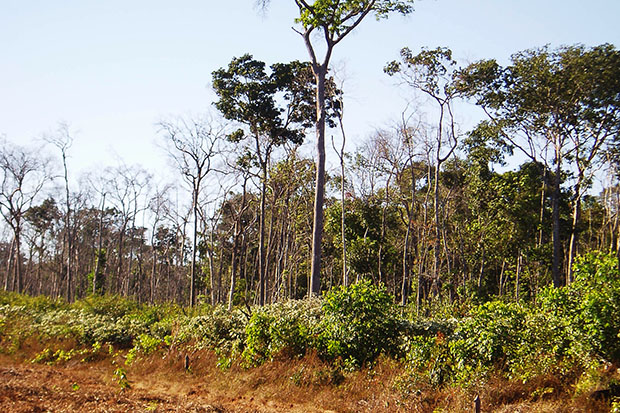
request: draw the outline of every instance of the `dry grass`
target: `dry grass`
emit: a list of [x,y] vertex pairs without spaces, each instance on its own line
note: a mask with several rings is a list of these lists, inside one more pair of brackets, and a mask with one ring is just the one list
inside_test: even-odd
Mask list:
[[[121,400],[126,411],[171,411],[182,407],[189,411],[252,412],[449,412],[472,411],[472,401],[477,394],[482,398],[482,412],[609,412],[609,402],[592,399],[588,393],[574,396],[573,378],[562,380],[552,376],[540,378],[525,384],[494,376],[483,385],[468,389],[447,386],[437,389],[432,388],[426,379],[406,370],[402,364],[388,358],[381,358],[374,367],[346,373],[322,361],[314,353],[299,359],[291,359],[284,356],[262,366],[248,369],[236,364],[225,370],[217,368],[217,356],[211,351],[187,351],[173,350],[140,359],[126,368],[131,389],[121,392],[113,374],[114,369],[123,361],[121,356],[113,366],[111,358],[89,363],[74,361],[55,366],[35,365],[27,362],[44,347],[36,343],[25,343],[18,355],[0,357],[0,368],[19,373],[10,388],[4,389],[15,394],[36,394],[39,405],[58,411],[70,405],[76,392],[70,390],[71,382],[80,383],[82,387],[79,392],[85,403],[95,399],[105,402],[100,406],[114,406]],[[27,398],[19,407],[19,411],[34,411],[35,401]],[[190,371],[184,370],[184,361],[186,353],[190,359]],[[71,348],[72,343],[55,343],[55,348]],[[62,392],[48,392],[55,388],[63,388]]]
[[191,353],[191,371],[186,373],[182,370],[184,353],[169,354],[165,360],[154,358],[136,364],[131,370],[131,376],[143,377],[141,384],[152,389],[161,388],[161,383],[167,383],[164,392],[181,392],[189,390],[194,395],[209,394],[222,402],[227,409],[237,405],[256,406],[272,411],[309,412],[452,412],[471,411],[474,397],[479,394],[484,412],[608,412],[609,402],[594,400],[587,395],[573,397],[573,386],[552,376],[540,378],[525,384],[494,376],[482,387],[466,389],[448,386],[438,389],[432,388],[424,379],[407,371],[402,364],[387,358],[381,359],[374,367],[344,374],[329,364],[323,362],[314,353],[299,359],[280,358],[259,367],[248,369],[235,365],[224,371],[217,368],[215,355],[209,352]]

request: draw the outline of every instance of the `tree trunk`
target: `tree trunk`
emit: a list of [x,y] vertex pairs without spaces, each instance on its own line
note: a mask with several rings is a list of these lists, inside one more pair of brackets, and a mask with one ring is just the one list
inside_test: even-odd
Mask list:
[[99,284],[101,284],[101,280],[99,280],[100,266],[101,266],[99,257],[101,253],[102,247],[103,218],[104,215],[105,201],[105,192],[102,198],[102,204],[100,212],[99,226],[98,243],[96,257],[95,267],[93,277],[93,294],[100,294],[104,292],[99,290]]
[[520,298],[520,277],[522,262],[522,257],[521,252],[519,252],[517,262],[517,266],[515,280],[515,298],[516,302],[518,302]]
[[15,259],[16,281],[16,291],[21,294],[23,286],[21,259],[21,245],[20,247],[21,242],[20,238],[21,234],[21,225],[18,217],[15,229],[15,250],[16,254]]
[[155,298],[155,293],[156,287],[158,283],[156,282],[157,276],[157,251],[155,246],[154,237],[152,237],[151,245],[152,259],[151,275],[150,280],[149,302],[153,305]]
[[194,307],[196,302],[196,295],[195,290],[196,282],[195,280],[196,276],[195,272],[196,264],[197,242],[198,216],[198,189],[194,186],[193,203],[193,229],[192,248],[192,252],[190,272],[190,294],[189,301],[190,307]]
[[560,195],[561,167],[559,158],[556,154],[556,168],[554,180],[554,186],[552,194],[552,238],[553,246],[552,269],[552,274],[553,284],[556,289],[562,286],[562,282],[561,261],[562,251],[560,235]]
[[325,125],[326,121],[325,104],[325,85],[327,70],[327,61],[325,64],[318,66],[315,74],[317,87],[316,95],[317,111],[317,119],[316,123],[317,137],[317,142],[316,144],[317,154],[315,192],[312,245],[312,255],[310,281],[310,286],[309,291],[310,295],[318,296],[321,290],[320,283],[321,260],[322,252],[321,248],[323,231],[324,211],[323,212],[325,183]]
[[230,288],[228,298],[228,311],[231,311],[233,306],[233,302],[236,285],[237,275],[237,267],[238,255],[240,230],[239,229],[239,222],[237,221],[234,226],[234,236],[232,252],[231,261],[231,265]]
[[347,268],[347,254],[346,231],[346,227],[345,188],[345,171],[344,152],[346,139],[342,122],[342,118],[340,118],[340,123],[342,132],[343,140],[341,151],[339,154],[341,173],[341,228],[342,250],[342,277],[343,286],[348,286],[349,282]]
[[4,281],[4,290],[9,292],[12,288],[12,271],[11,271],[14,260],[15,239],[14,237],[11,241],[8,252],[8,256],[6,268],[6,277]]
[[539,235],[537,245],[538,249],[542,246],[543,238],[543,231],[544,209],[544,205],[546,188],[547,172],[547,168],[543,166],[543,177],[542,182],[540,203],[539,224],[540,228],[539,229]]
[[216,281],[215,266],[214,261],[215,257],[213,231],[214,230],[210,231],[209,241],[210,245],[207,247],[207,257],[209,269],[210,291],[210,301],[211,305],[215,305],[217,300]]
[[263,306],[266,304],[267,284],[266,276],[265,259],[265,225],[266,203],[266,180],[267,178],[266,165],[263,165],[263,172],[261,192],[259,224],[259,252],[258,256],[259,288],[259,305]]
[[70,228],[71,209],[70,204],[70,195],[68,178],[68,174],[65,149],[62,149],[62,158],[64,171],[64,175],[66,198],[65,232],[66,240],[66,276],[67,280],[66,289],[67,294],[66,298],[69,303],[72,299],[72,270],[71,266],[72,262],[71,258],[72,250],[72,238]]
[[580,175],[575,186],[575,199],[573,207],[571,231],[569,247],[568,263],[566,284],[570,284],[573,280],[573,270],[572,268],[574,260],[577,254],[578,231],[577,227],[581,216],[581,181],[582,177]]
[[433,243],[434,250],[433,273],[433,286],[434,292],[437,296],[439,294],[440,266],[440,241],[441,237],[440,226],[439,199],[439,173],[440,165],[438,161],[435,167],[434,182],[434,205],[435,231]]
[[406,231],[404,243],[402,260],[403,266],[403,270],[401,292],[401,305],[406,306],[408,298],[409,292],[408,278],[409,272],[409,262],[408,257],[409,243],[411,228],[411,220],[408,215],[408,223]]

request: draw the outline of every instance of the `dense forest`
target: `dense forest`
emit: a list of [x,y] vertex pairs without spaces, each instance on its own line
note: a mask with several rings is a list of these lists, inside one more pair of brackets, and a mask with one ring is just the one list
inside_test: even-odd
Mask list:
[[[328,172],[321,268],[321,289],[365,279],[384,284],[400,304],[421,308],[433,298],[453,303],[499,296],[533,301],[541,287],[572,282],[571,264],[577,254],[597,250],[619,253],[618,212],[620,198],[618,153],[620,54],[611,44],[588,48],[579,45],[550,50],[546,48],[518,52],[504,68],[491,59],[460,68],[445,47],[414,53],[405,47],[401,60],[386,63],[386,73],[399,79],[400,88],[429,98],[428,111],[403,110],[402,121],[373,132],[350,153],[335,145],[347,134],[341,92],[332,78],[327,83],[327,122],[338,167]],[[229,305],[268,303],[309,295],[315,162],[298,149],[316,121],[313,75],[309,64],[297,62],[268,65],[246,54],[212,74],[220,117],[171,119],[158,124],[159,140],[177,167],[169,184],[154,184],[151,173],[138,165],[120,165],[70,178],[72,131],[64,124],[45,138],[44,150],[3,142],[0,157],[2,176],[0,203],[4,224],[0,254],[3,290],[62,297],[72,301],[93,293],[131,296],[144,303],[159,301],[225,303]],[[455,112],[463,100],[477,104],[488,116],[470,131],[460,130]]]

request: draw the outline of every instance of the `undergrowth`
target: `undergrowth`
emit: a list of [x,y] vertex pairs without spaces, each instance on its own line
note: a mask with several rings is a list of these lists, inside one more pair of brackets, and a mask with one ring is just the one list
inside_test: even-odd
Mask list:
[[[602,392],[617,409],[616,395],[606,392],[620,381],[620,279],[617,259],[611,255],[593,253],[580,258],[574,266],[575,281],[564,288],[548,288],[538,295],[536,304],[498,299],[457,311],[425,318],[416,317],[411,309],[398,308],[384,287],[367,281],[330,290],[320,299],[283,302],[247,310],[204,305],[190,310],[169,304],[145,305],[115,296],[93,296],[72,304],[44,297],[29,297],[12,293],[0,293],[0,353],[13,354],[29,339],[43,343],[69,339],[77,344],[75,349],[46,348],[33,357],[32,362],[53,364],[74,359],[86,361],[103,355],[107,348],[125,348],[125,366],[147,357],[165,357],[171,350],[184,348],[188,351],[212,351],[217,355],[219,367],[225,370],[236,364],[244,368],[252,368],[277,359],[299,360],[308,354],[315,354],[329,366],[323,379],[317,376],[314,381],[338,384],[349,373],[373,367],[380,355],[403,365],[403,373],[394,378],[392,386],[403,398],[416,397],[424,389],[460,388],[477,389],[498,378],[520,385],[530,400],[544,399],[563,392],[575,397]],[[291,376],[291,381],[299,384],[307,382],[302,368]]]

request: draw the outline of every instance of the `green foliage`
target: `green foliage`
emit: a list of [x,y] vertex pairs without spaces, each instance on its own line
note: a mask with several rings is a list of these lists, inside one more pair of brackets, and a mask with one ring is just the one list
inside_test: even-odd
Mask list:
[[492,371],[501,372],[511,378],[525,381],[550,374],[562,376],[569,375],[576,369],[595,369],[601,358],[610,362],[618,362],[619,352],[618,335],[620,331],[620,281],[617,258],[612,254],[592,253],[579,258],[575,266],[575,282],[566,287],[545,289],[539,296],[539,306],[499,301],[491,301],[472,309],[468,315],[457,321],[453,331],[446,329],[438,332],[436,328],[416,329],[414,322],[406,331],[403,342],[405,359],[412,369],[425,373],[430,383],[436,385],[449,381],[466,384],[486,376]]
[[173,320],[181,311],[178,307],[170,305],[142,306],[134,301],[112,296],[97,297],[93,296],[70,305],[58,300],[52,300],[42,297],[30,297],[11,294],[0,294],[0,300],[11,304],[0,305],[0,320],[11,320],[9,325],[4,327],[9,331],[6,337],[2,337],[2,347],[15,350],[28,335],[36,335],[40,340],[55,339],[74,339],[80,344],[89,346],[98,343],[109,343],[125,347],[130,346],[133,341],[142,334],[150,334],[162,341],[168,336],[172,334]]
[[114,376],[121,390],[127,390],[131,388],[131,386],[127,376],[127,372],[124,368],[120,367],[118,367],[114,372]]
[[15,307],[22,307],[29,310],[29,311],[40,312],[62,308],[66,307],[66,303],[60,298],[54,299],[43,295],[37,296],[31,296],[20,294],[13,292],[0,291],[0,306]]
[[148,334],[140,334],[134,341],[134,345],[129,351],[126,358],[126,364],[129,365],[135,361],[139,356],[141,354],[147,356],[153,353],[164,343],[159,339]]
[[313,339],[320,319],[321,311],[320,302],[316,300],[291,300],[286,302],[271,305],[255,309],[246,327],[246,345],[243,355],[244,361],[251,366],[261,364],[279,354],[284,354],[290,357],[301,356],[314,345]]
[[458,352],[456,356],[458,364],[463,365],[473,362],[482,367],[490,367],[498,363],[513,359],[518,350],[521,343],[520,335],[524,332],[526,313],[525,309],[518,304],[495,301],[484,304],[471,316],[462,320],[455,332],[458,344],[454,347]]
[[317,346],[321,355],[329,359],[342,358],[345,362],[358,367],[366,363],[372,362],[382,353],[393,354],[397,351],[401,326],[397,318],[392,298],[387,292],[384,286],[377,286],[368,281],[363,281],[347,287],[337,287],[326,293],[322,306],[323,316],[320,323]]
[[[265,154],[269,154],[271,146],[279,146],[288,141],[299,144],[303,141],[305,129],[312,126],[316,118],[314,84],[314,78],[309,64],[296,61],[288,63],[278,63],[270,66],[270,73],[267,72],[265,63],[254,59],[251,55],[247,54],[237,58],[233,58],[226,69],[222,68],[213,72],[213,86],[219,98],[215,105],[225,118],[247,125],[254,139],[261,137],[267,139],[267,149],[264,149],[264,154],[253,154],[253,161],[261,163],[266,162]],[[228,136],[232,142],[240,142],[246,138],[244,130],[236,130]],[[328,95],[334,97],[341,94],[331,79],[327,86]],[[333,100],[328,100],[327,105],[330,119],[338,115]],[[335,126],[334,122],[328,119],[330,125]],[[283,106],[279,105],[283,100]]]
[[181,322],[174,338],[175,343],[184,343],[193,342],[198,347],[222,351],[226,353],[231,353],[240,349],[245,340],[245,333],[246,317],[240,310],[236,309],[230,312],[223,306],[215,306],[205,314],[187,318]]
[[556,321],[556,328],[561,329],[563,335],[570,340],[570,350],[574,353],[585,353],[604,358],[613,362],[620,361],[620,275],[618,271],[618,259],[612,254],[606,254],[598,252],[593,252],[578,258],[574,266],[575,281],[562,289],[546,289],[541,295],[541,310],[554,314]]
[[[110,296],[71,305],[41,299],[31,300],[25,297],[0,295],[5,302],[21,303],[26,305],[0,304],[0,335],[3,351],[14,351],[29,336],[43,340],[68,338],[77,341],[78,347],[71,349],[46,348],[33,358],[31,362],[53,364],[78,359],[86,361],[102,355],[102,342],[107,344],[115,364],[120,354],[111,346],[132,347],[125,359],[126,364],[168,346],[187,345],[216,351],[219,368],[229,368],[238,356],[246,366],[255,366],[280,357],[300,357],[312,349],[332,364],[313,378],[304,377],[302,370],[290,379],[295,383],[339,383],[343,370],[357,368],[374,361],[380,354],[401,357],[412,374],[402,376],[395,385],[407,393],[415,391],[423,380],[427,385],[438,386],[454,383],[464,386],[482,382],[494,372],[523,382],[549,376],[578,378],[574,390],[585,394],[593,387],[605,382],[600,372],[601,361],[606,365],[619,362],[620,304],[620,279],[617,259],[613,254],[593,253],[580,257],[574,267],[575,281],[566,287],[543,290],[537,305],[496,300],[479,305],[437,312],[434,319],[405,320],[394,307],[392,298],[383,287],[365,281],[346,287],[335,287],[321,299],[290,301],[254,308],[250,316],[237,309],[230,312],[223,306],[198,308],[196,315],[182,316],[176,306],[142,306],[122,300],[115,304]],[[114,375],[122,389],[129,385],[125,371],[120,367]],[[542,386],[531,397],[541,397],[550,389]],[[108,307],[116,317],[103,314]]]
[[330,38],[341,38],[348,32],[354,28],[358,21],[364,18],[367,13],[374,13],[377,18],[385,18],[389,13],[396,12],[403,14],[410,14],[413,10],[413,1],[403,1],[383,0],[379,1],[357,0],[344,1],[326,0],[317,0],[310,3],[308,7],[302,6],[299,2],[297,3],[300,9],[300,16],[295,20],[303,25],[307,29],[314,28],[323,29],[329,32]]

